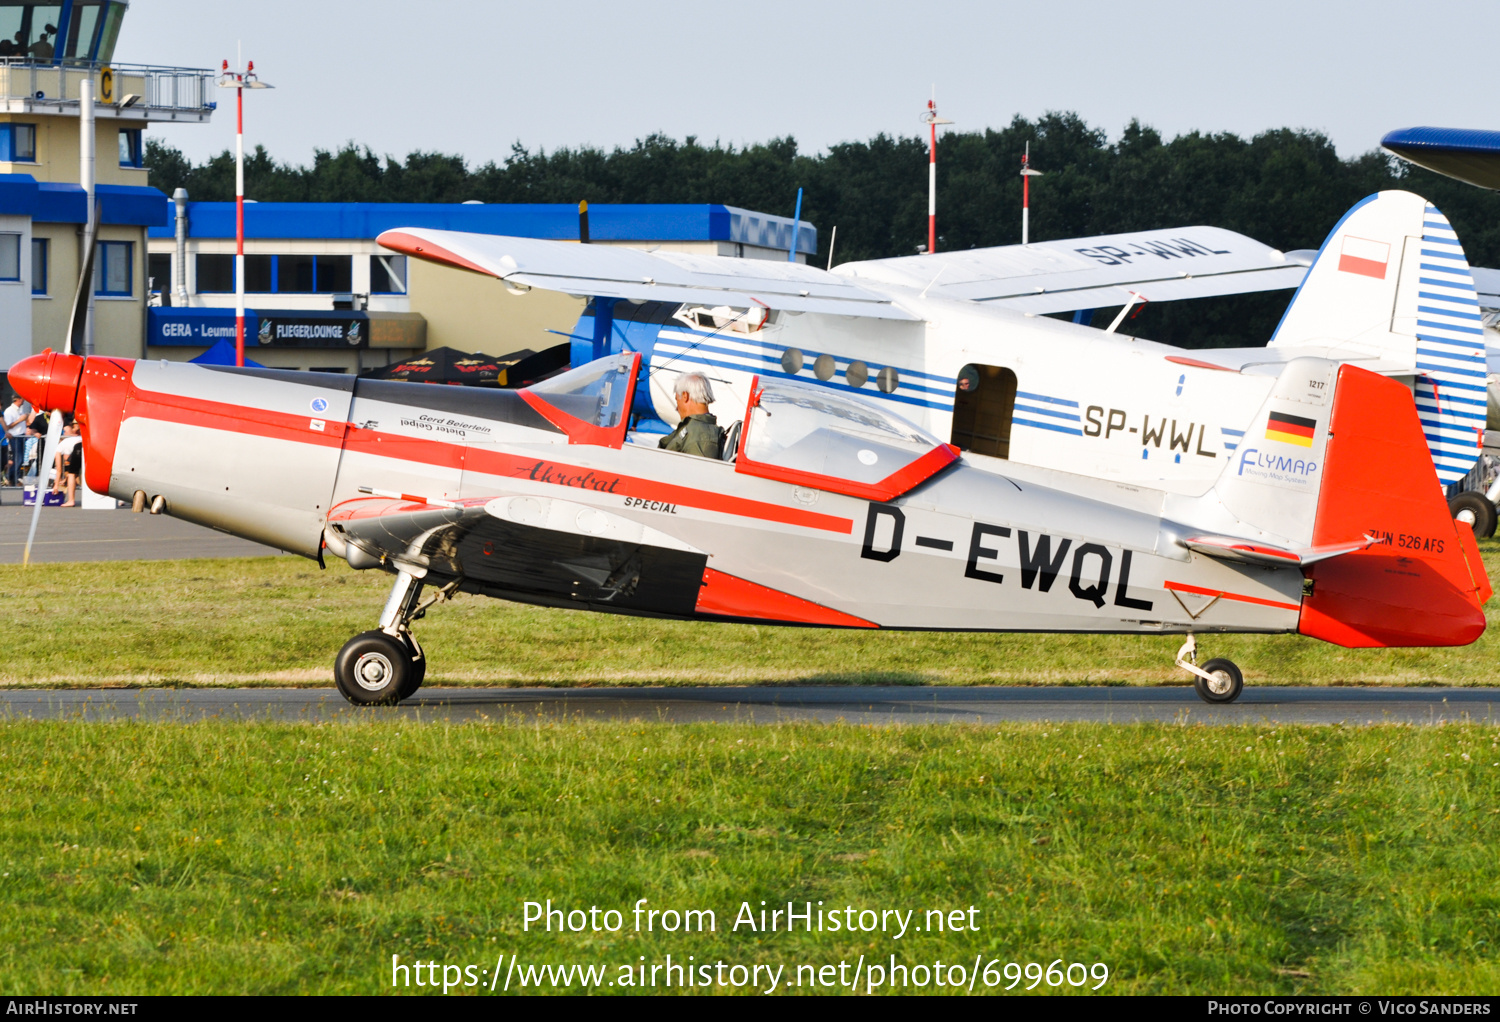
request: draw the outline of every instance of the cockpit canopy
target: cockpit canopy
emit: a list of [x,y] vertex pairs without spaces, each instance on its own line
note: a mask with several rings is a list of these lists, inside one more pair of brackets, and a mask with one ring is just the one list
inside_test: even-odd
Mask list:
[[547,420],[568,434],[570,443],[585,443],[619,448],[623,443],[628,424],[630,405],[640,361],[639,353],[620,353],[593,361],[519,391],[520,395]]
[[[762,381],[757,376],[739,435],[739,449],[724,456],[734,456],[736,472],[871,500],[886,501],[907,492],[959,458],[959,450],[874,403],[806,383],[787,380]],[[594,361],[516,392],[536,411],[568,436],[569,442],[619,448],[624,443],[641,360],[639,353],[619,353]]]
[[957,450],[916,426],[870,402],[804,383],[785,380],[756,381],[743,429],[742,446],[735,464],[740,472],[883,502],[905,493],[958,458]]

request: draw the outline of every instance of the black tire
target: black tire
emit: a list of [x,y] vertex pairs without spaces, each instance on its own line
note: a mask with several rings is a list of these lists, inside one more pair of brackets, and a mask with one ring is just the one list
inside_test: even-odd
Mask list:
[[1448,498],[1448,504],[1452,517],[1456,520],[1466,521],[1471,526],[1476,537],[1487,538],[1494,536],[1497,523],[1497,508],[1483,493],[1476,491],[1463,491]]
[[1232,661],[1222,658],[1214,658],[1202,665],[1202,670],[1211,675],[1216,675],[1216,682],[1212,687],[1208,681],[1195,675],[1195,689],[1200,698],[1209,703],[1220,704],[1232,703],[1239,697],[1243,689],[1243,679],[1240,670]]
[[335,665],[335,680],[340,691],[349,701],[358,705],[390,705],[399,701],[412,675],[413,658],[406,644],[378,630],[356,634],[339,652]]
[[410,657],[408,679],[399,696],[400,701],[409,698],[421,687],[425,679],[426,664],[424,651],[414,637],[408,632],[403,635]]

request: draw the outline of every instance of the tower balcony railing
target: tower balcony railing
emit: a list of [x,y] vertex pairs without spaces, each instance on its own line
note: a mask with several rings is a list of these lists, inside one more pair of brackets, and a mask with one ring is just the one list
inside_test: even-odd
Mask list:
[[[82,81],[93,77],[97,116],[117,116],[151,120],[207,120],[217,105],[214,99],[216,72],[208,69],[170,67],[117,63],[101,65],[70,61],[60,63],[28,57],[0,57],[0,113],[76,113]],[[105,103],[100,80],[106,71],[111,77],[111,101]]]

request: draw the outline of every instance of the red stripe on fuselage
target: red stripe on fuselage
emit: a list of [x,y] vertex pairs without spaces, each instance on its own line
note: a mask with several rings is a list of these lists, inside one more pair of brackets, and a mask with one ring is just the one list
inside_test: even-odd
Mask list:
[[851,534],[854,522],[850,519],[626,475],[590,470],[545,459],[524,457],[425,438],[415,438],[362,429],[346,422],[327,421],[323,432],[312,430],[309,417],[166,393],[138,391],[126,404],[123,418],[138,417],[327,447],[343,447],[347,450],[421,464],[460,469],[509,478],[522,478],[548,484],[665,502],[698,509],[844,534]]
[[1190,584],[1166,581],[1163,587],[1169,591],[1176,591],[1199,595],[1223,598],[1229,600],[1293,611],[1300,611],[1300,604],[1293,604],[1196,586]]
[[[204,399],[164,393],[137,390],[125,403],[121,421],[136,417],[238,433],[336,448],[341,446],[346,423],[338,421],[314,420],[309,416],[252,408]],[[310,424],[314,421],[322,422],[323,430],[314,430]]]

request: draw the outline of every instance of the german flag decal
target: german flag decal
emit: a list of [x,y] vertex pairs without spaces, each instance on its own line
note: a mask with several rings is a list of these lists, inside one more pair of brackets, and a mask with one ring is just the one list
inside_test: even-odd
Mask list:
[[1308,447],[1312,446],[1316,420],[1273,411],[1269,415],[1265,435],[1267,439]]

